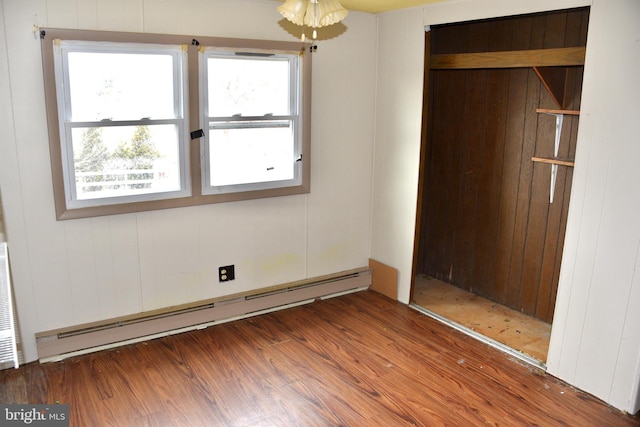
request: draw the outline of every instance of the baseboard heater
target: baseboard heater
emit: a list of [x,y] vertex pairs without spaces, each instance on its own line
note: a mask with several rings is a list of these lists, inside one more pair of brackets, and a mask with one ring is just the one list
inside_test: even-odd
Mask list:
[[366,289],[371,285],[372,269],[362,268],[304,280],[247,293],[239,294],[158,310],[65,328],[37,333],[35,338],[40,362],[58,361],[65,358],[196,329],[201,329],[217,324],[310,303],[318,299],[324,299]]

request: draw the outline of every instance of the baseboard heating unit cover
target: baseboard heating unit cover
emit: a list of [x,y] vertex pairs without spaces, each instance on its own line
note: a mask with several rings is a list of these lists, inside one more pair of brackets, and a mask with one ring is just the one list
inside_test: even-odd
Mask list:
[[60,329],[36,333],[36,343],[40,362],[56,361],[68,357],[196,329],[200,329],[217,324],[283,309],[353,292],[365,290],[371,285],[372,270],[365,267],[259,290],[250,293],[231,295],[226,297],[149,312]]

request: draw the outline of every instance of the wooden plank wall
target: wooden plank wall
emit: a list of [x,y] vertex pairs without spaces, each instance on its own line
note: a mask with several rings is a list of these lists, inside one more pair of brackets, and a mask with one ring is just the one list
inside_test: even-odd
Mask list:
[[[559,166],[554,202],[549,204],[550,165],[530,162],[532,156],[553,156],[555,121],[553,116],[536,113],[536,108],[558,108],[532,69],[430,70],[426,163],[423,167],[424,189],[417,271],[445,281],[548,322],[552,320],[563,245],[572,174],[571,167]],[[572,10],[433,27],[431,35],[431,54],[484,52],[585,46],[588,20],[588,7]],[[564,108],[579,110],[583,67],[569,67]],[[559,157],[574,158],[578,116],[565,116]]]

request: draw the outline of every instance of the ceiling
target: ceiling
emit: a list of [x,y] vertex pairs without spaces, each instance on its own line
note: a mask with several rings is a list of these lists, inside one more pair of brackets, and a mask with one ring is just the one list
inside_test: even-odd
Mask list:
[[340,2],[345,8],[349,10],[373,13],[377,13],[400,9],[422,5],[430,3],[434,3],[443,0],[340,0]]
[[347,10],[373,13],[377,13],[417,6],[430,3],[433,3],[444,0],[338,0]]

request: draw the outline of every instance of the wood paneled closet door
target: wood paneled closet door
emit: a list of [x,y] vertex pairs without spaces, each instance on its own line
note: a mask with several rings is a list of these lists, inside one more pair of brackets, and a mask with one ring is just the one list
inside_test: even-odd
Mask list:
[[[557,154],[555,149],[557,116],[539,110],[580,110],[583,66],[578,66],[478,68],[430,68],[428,79],[426,127],[422,172],[422,191],[416,271],[442,280],[550,323],[552,320],[562,253],[573,169],[570,165],[575,154],[579,115],[563,114]],[[562,55],[567,48],[586,46],[588,8],[577,9],[475,22],[437,26],[431,29],[429,55],[432,61],[440,55],[485,52],[530,52],[535,62],[535,49],[555,49]],[[561,159],[560,166],[532,160],[532,158]],[[556,169],[553,202],[550,198],[552,169]]]

